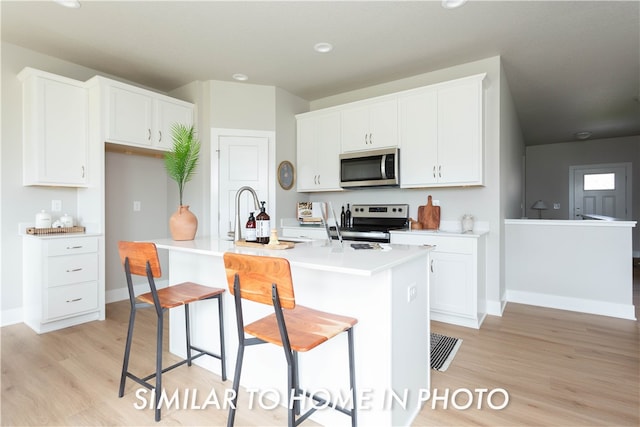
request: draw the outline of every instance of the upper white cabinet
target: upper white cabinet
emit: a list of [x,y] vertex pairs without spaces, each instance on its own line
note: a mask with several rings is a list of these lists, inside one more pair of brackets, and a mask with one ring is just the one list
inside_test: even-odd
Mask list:
[[188,126],[193,124],[193,104],[135,87],[117,82],[109,82],[106,87],[107,105],[106,130],[106,140],[109,142],[168,151],[172,145],[171,127],[177,122]]
[[398,145],[398,102],[395,98],[362,103],[355,106],[345,107],[341,109],[342,122],[341,129],[342,152],[358,151],[388,147],[394,147]]
[[87,160],[88,146],[88,99],[87,92],[82,82],[77,81],[26,67],[18,76],[23,83],[23,185],[63,186],[78,187],[87,186],[88,180]]
[[340,125],[341,121],[340,112],[333,112],[316,114],[312,113],[307,113],[296,116],[297,124],[297,191],[301,192],[322,191],[338,191],[342,190],[339,184]]
[[484,73],[403,93],[399,99],[401,188],[439,186],[483,185],[483,85]]

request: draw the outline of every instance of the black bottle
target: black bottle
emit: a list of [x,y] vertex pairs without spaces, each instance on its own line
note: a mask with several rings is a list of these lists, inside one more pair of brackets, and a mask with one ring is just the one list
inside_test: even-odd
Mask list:
[[351,213],[350,206],[351,205],[347,204],[347,209],[345,215],[345,226],[346,228],[350,228],[351,226]]
[[345,228],[346,226],[346,217],[344,205],[342,205],[341,218],[340,226],[341,228]]
[[265,205],[265,201],[262,201],[261,204],[260,213],[256,217],[256,231],[257,243],[268,244],[270,235],[270,218],[266,211]]
[[247,222],[246,225],[245,232],[246,230],[246,235],[245,240],[248,242],[256,242],[257,240],[256,227],[256,221],[253,212],[251,212]]

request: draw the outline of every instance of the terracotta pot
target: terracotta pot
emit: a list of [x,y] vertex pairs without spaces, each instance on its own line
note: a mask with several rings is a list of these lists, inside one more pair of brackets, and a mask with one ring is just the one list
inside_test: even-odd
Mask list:
[[169,226],[172,238],[172,239],[177,241],[192,240],[195,238],[198,223],[197,218],[189,209],[189,205],[181,205],[175,213],[170,217]]

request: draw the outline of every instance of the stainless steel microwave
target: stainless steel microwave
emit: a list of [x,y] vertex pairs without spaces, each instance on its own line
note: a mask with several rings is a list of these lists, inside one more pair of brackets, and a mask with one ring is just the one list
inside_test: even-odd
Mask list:
[[340,186],[344,188],[356,188],[390,186],[399,186],[399,152],[398,148],[383,149],[346,153],[340,155]]

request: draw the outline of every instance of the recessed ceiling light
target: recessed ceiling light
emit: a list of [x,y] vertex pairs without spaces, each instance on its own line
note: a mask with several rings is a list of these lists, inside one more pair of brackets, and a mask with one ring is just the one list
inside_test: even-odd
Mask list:
[[65,7],[70,8],[76,9],[81,7],[80,1],[76,0],[53,0],[57,3]]
[[314,49],[316,52],[323,53],[327,53],[333,50],[333,45],[329,43],[325,42],[321,42],[314,45]]
[[244,81],[248,80],[248,76],[244,74],[239,73],[233,74],[232,78],[238,81]]
[[591,137],[592,135],[592,133],[588,131],[580,131],[582,132],[578,132],[575,134],[576,138],[580,139],[581,140],[585,140]]
[[442,0],[442,7],[446,9],[452,9],[457,8],[465,4],[467,0]]

